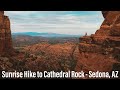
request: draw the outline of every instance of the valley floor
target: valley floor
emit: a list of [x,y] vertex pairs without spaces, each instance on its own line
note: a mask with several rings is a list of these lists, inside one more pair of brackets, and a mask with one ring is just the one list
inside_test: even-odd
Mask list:
[[[112,59],[109,59],[108,57],[100,55],[94,54],[87,54],[80,53],[78,48],[78,44],[71,43],[67,43],[61,44],[60,43],[51,45],[52,44],[44,43],[39,43],[41,44],[28,45],[30,46],[22,47],[15,47],[16,53],[16,55],[8,57],[0,57],[0,70],[11,71],[22,71],[26,70],[37,71],[53,71],[51,70],[58,71],[67,71],[71,70],[78,71],[85,70],[83,71],[88,72],[89,70],[94,71],[106,71],[110,72],[112,69],[113,64],[117,62]],[[92,58],[87,58],[90,57]]]

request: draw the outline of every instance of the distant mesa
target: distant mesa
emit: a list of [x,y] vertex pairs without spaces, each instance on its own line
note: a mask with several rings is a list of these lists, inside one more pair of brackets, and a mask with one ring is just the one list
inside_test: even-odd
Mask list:
[[79,37],[83,35],[72,35],[64,34],[50,33],[45,33],[31,32],[22,32],[18,33],[12,33],[12,35],[24,35],[35,36],[48,37]]

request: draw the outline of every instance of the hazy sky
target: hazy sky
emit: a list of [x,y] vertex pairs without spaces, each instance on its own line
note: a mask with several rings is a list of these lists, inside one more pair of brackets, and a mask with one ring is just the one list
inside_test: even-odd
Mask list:
[[14,32],[48,32],[66,34],[72,34],[76,35],[85,34],[86,31],[89,34],[94,34],[94,33],[100,26],[103,20],[103,19],[102,15],[100,11],[5,11],[5,15],[9,16],[11,23],[11,31]]

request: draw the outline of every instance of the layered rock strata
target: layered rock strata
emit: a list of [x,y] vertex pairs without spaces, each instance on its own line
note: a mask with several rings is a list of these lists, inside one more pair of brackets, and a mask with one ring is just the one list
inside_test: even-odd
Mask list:
[[4,11],[0,11],[0,55],[9,54],[10,52],[10,55],[13,50],[12,43],[11,31],[10,26],[10,22],[9,17],[4,15]]
[[[84,36],[80,38],[79,50],[80,54],[80,59],[77,64],[76,68],[77,72],[79,70],[85,69],[84,65],[82,66],[81,67],[81,63],[85,61],[85,60],[89,60],[87,61],[91,63],[86,63],[87,66],[91,66],[97,69],[91,69],[89,70],[94,70],[109,71],[115,67],[110,66],[113,64],[110,64],[108,65],[109,62],[105,62],[106,59],[111,60],[111,62],[115,60],[120,61],[120,11],[102,11],[102,12],[104,19],[103,23],[102,24],[99,29],[95,32],[96,33],[89,36]],[[92,61],[94,62],[98,60],[100,59],[102,59],[100,60],[104,62],[102,63],[101,64],[96,62],[97,66],[95,67],[93,66],[96,66],[92,64],[91,65]],[[102,69],[102,67],[100,68],[98,67],[102,66],[102,65],[106,67]],[[119,65],[120,68],[120,65],[118,64],[117,64],[117,68],[118,70],[118,65]],[[91,62],[89,61],[90,59],[91,61]],[[94,59],[95,59],[97,60],[93,60]]]

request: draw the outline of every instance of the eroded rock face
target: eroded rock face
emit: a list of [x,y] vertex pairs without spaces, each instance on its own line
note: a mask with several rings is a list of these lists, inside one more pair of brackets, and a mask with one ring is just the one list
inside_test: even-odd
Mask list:
[[[113,63],[109,63],[112,62],[117,63],[113,61],[116,61],[114,60],[120,61],[120,53],[118,53],[120,50],[120,11],[102,11],[102,15],[103,13],[104,20],[101,26],[100,25],[100,29],[95,32],[95,34],[93,34],[90,36],[84,36],[80,38],[79,50],[80,52],[80,60],[79,60],[77,65],[76,68],[77,72],[79,70],[84,70],[85,68],[85,66],[84,66],[86,63],[86,66],[93,66],[94,68],[93,70],[91,67],[91,70],[98,71],[96,70],[104,71],[111,71],[111,68],[110,68]],[[105,69],[107,68],[98,68],[99,67],[101,66],[105,66],[109,68]],[[82,62],[84,62],[84,64],[82,67],[81,69],[80,66],[81,68],[80,63]],[[97,69],[94,69],[96,68],[95,63],[91,64],[92,62],[96,62],[97,66],[98,66]],[[85,60],[87,60],[90,62],[86,62],[85,64]],[[99,63],[100,61],[104,61],[100,63]],[[108,58],[108,61],[111,61],[109,62],[107,62],[107,61]],[[95,61],[99,61],[98,63]],[[91,59],[91,63],[90,61]],[[106,64],[105,62],[106,60]]]
[[95,35],[109,36],[107,35],[112,36],[120,36],[120,11],[103,11],[102,14],[103,12],[103,16],[105,19],[102,24],[99,30],[96,31]]
[[10,26],[10,22],[9,17],[4,15],[4,11],[0,11],[0,55],[9,54],[10,53],[11,54],[13,50],[12,44],[12,40]]

